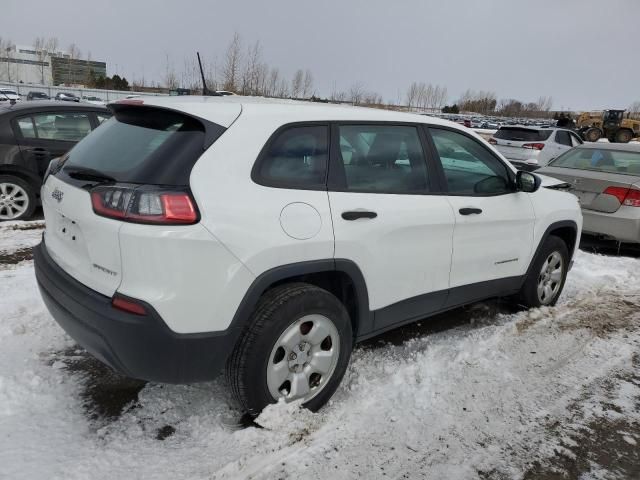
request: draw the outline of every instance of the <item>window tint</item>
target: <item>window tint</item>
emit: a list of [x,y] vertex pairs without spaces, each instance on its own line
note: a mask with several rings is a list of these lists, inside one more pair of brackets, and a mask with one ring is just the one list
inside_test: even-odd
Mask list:
[[175,113],[144,107],[122,108],[112,117],[77,144],[69,153],[63,169],[74,166],[96,170],[121,182],[161,185],[188,185],[191,170],[197,159],[202,155],[205,135],[203,125],[190,117]]
[[570,137],[569,132],[565,131],[557,131],[556,134],[556,142],[562,145],[568,146],[572,146],[571,138]]
[[494,195],[506,193],[513,191],[507,167],[494,156],[476,140],[456,132],[442,129],[430,128],[430,132],[439,155],[447,183],[449,193],[460,195]]
[[530,128],[516,127],[500,127],[494,136],[494,138],[506,140],[519,141],[526,141],[539,142],[547,140],[550,137],[552,130],[538,130]]
[[343,125],[339,128],[339,141],[342,164],[344,165],[344,186],[347,190],[378,193],[424,193],[427,189],[427,174],[425,158],[417,128],[412,126],[352,125]]
[[261,159],[258,171],[260,179],[270,184],[298,187],[316,187],[325,185],[328,156],[328,126],[301,126],[288,128],[282,132],[270,144],[267,151]]

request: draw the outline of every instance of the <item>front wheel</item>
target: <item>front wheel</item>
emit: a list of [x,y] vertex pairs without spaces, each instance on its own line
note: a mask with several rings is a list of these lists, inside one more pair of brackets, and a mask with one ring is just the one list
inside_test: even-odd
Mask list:
[[227,380],[241,406],[251,415],[258,415],[265,406],[282,398],[286,401],[302,400],[304,406],[313,411],[320,409],[331,397],[339,385],[349,362],[352,346],[352,331],[349,316],[343,304],[333,295],[327,291],[309,284],[297,283],[275,287],[264,295],[234,350],[227,364]]
[[567,246],[563,240],[558,237],[551,235],[545,241],[530,268],[520,293],[520,303],[529,308],[555,305],[563,289],[568,269],[569,255]]
[[602,131],[598,128],[593,127],[588,129],[587,129],[585,133],[584,134],[584,140],[585,140],[589,142],[597,142],[602,136]]

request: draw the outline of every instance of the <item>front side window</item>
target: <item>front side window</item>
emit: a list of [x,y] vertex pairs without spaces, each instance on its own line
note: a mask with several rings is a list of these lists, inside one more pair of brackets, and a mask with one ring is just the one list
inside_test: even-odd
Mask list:
[[36,132],[34,126],[32,117],[28,116],[29,117],[24,117],[17,119],[17,124],[23,138],[29,139],[33,139],[37,138]]
[[283,131],[269,144],[258,165],[257,173],[260,183],[286,187],[315,188],[325,186],[328,157],[328,127],[324,125],[315,125],[311,126],[304,126],[290,127]]
[[513,188],[507,167],[494,156],[479,142],[468,136],[449,130],[434,128],[429,128],[430,132],[440,159],[446,180],[449,194],[458,195],[496,195],[513,192]]
[[338,127],[340,159],[344,169],[344,188],[349,191],[377,193],[395,193],[402,194],[423,193],[427,191],[427,173],[425,157],[417,128],[413,126],[383,125],[342,125]]

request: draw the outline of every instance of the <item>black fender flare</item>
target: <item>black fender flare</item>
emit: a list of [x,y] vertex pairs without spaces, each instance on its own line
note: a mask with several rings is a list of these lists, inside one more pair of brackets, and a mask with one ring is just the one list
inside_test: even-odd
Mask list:
[[329,272],[340,272],[346,274],[351,280],[354,286],[358,310],[358,319],[353,319],[356,323],[356,332],[354,332],[354,338],[360,335],[362,331],[373,327],[373,316],[369,308],[369,300],[367,287],[362,272],[355,262],[345,259],[320,259],[309,261],[299,262],[275,267],[260,274],[252,283],[245,294],[236,311],[227,331],[235,330],[239,336],[257,305],[261,297],[270,286],[287,279],[310,274]]
[[540,240],[533,255],[532,255],[529,266],[523,279],[523,282],[530,274],[533,268],[533,264],[546,240],[552,233],[552,232],[561,228],[570,228],[574,231],[575,237],[575,241],[573,246],[567,244],[570,254],[570,262],[575,251],[578,247],[578,227],[576,222],[572,220],[565,220],[552,223],[547,227]]

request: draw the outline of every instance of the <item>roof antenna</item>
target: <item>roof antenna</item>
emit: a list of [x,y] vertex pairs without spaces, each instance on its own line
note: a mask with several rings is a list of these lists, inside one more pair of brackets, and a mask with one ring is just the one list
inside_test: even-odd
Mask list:
[[196,52],[200,71],[201,75],[203,88],[202,91],[202,95],[205,96],[221,96],[220,94],[214,91],[213,92],[209,90],[206,84],[206,82],[203,68],[199,52]]

